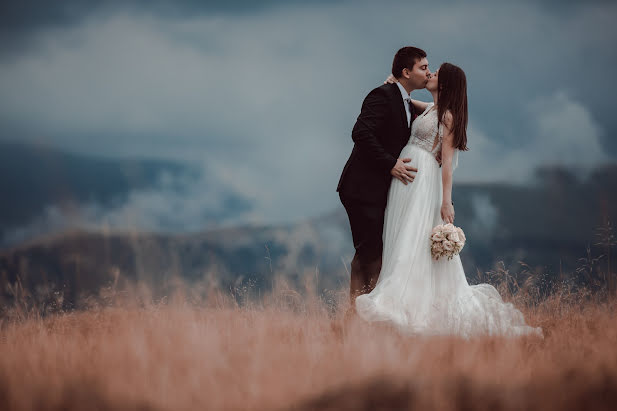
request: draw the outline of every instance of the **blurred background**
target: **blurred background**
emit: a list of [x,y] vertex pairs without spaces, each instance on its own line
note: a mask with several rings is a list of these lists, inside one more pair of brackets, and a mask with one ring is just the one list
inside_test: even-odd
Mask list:
[[[162,284],[177,275],[189,280],[209,276],[220,286],[230,289],[249,280],[259,289],[270,288],[273,274],[280,273],[295,281],[308,272],[315,275],[320,289],[346,288],[353,250],[348,222],[335,190],[341,170],[352,148],[351,131],[365,95],[389,75],[393,55],[401,46],[414,45],[427,51],[431,72],[446,60],[465,69],[468,82],[470,152],[461,153],[453,181],[457,221],[469,238],[462,256],[469,282],[481,281],[484,273],[496,269],[526,271],[550,280],[574,272],[586,278],[611,278],[612,222],[617,219],[617,124],[615,109],[617,50],[617,5],[609,1],[448,1],[444,2],[282,1],[76,1],[50,2],[26,0],[0,4],[0,279],[7,285],[21,284],[32,292],[42,284],[64,290],[66,306],[122,276]],[[429,93],[417,90],[412,97],[429,101]]]

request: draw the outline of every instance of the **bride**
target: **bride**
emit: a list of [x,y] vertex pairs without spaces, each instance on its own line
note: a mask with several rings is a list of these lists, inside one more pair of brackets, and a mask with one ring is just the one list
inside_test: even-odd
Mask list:
[[[410,140],[399,156],[413,159],[411,163],[418,171],[412,183],[407,185],[394,178],[389,189],[384,223],[382,268],[374,289],[369,293],[358,296],[355,301],[357,314],[365,320],[390,323],[403,333],[409,335],[457,335],[467,338],[480,335],[498,335],[513,336],[531,334],[543,337],[542,328],[526,326],[523,314],[511,304],[504,302],[495,288],[489,284],[469,285],[458,255],[451,259],[432,260],[430,248],[430,235],[432,228],[439,224],[454,222],[454,208],[451,200],[452,174],[458,163],[458,150],[466,150],[467,103],[465,74],[460,68],[444,62],[428,81],[426,88],[433,96],[434,104],[412,100],[417,110],[423,112],[413,121]],[[440,169],[439,157],[443,163]]]

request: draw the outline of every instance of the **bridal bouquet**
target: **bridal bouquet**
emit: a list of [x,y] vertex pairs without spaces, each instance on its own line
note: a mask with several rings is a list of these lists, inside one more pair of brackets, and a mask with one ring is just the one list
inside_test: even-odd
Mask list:
[[433,228],[431,234],[431,251],[432,257],[436,260],[445,255],[449,260],[460,252],[464,246],[466,238],[463,231],[460,227],[457,227],[450,223],[439,225]]

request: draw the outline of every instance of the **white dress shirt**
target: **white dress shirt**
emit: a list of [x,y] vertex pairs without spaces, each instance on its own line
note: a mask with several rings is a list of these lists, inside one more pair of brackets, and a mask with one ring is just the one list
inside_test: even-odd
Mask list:
[[401,82],[396,83],[401,93],[402,97],[404,101],[404,106],[406,111],[408,126],[409,126],[411,118],[411,114],[410,103],[411,105],[410,95],[400,83]]

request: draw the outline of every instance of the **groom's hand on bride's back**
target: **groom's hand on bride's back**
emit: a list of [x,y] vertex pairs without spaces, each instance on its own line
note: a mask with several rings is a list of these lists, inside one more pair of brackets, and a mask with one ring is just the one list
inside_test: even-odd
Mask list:
[[411,160],[410,158],[406,158],[402,159],[398,158],[395,165],[390,172],[392,176],[398,179],[406,185],[409,182],[413,182],[413,181],[418,170],[416,168],[405,164],[410,162]]

